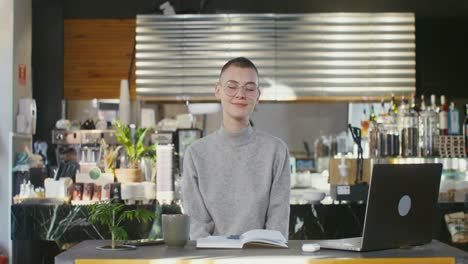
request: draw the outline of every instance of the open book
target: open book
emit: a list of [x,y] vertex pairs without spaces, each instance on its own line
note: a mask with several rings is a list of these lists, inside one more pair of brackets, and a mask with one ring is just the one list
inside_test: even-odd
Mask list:
[[210,236],[203,238],[197,239],[197,248],[242,248],[250,246],[260,246],[273,247],[288,248],[287,241],[279,231],[271,230],[255,229],[250,231],[246,232],[241,235],[223,236]]

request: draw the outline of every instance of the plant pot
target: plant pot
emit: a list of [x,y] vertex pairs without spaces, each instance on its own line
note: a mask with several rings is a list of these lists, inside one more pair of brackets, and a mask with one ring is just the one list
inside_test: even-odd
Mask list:
[[115,174],[118,182],[123,183],[141,182],[142,175],[142,171],[139,169],[122,168],[120,169],[115,169]]
[[128,250],[132,250],[136,249],[136,246],[130,245],[116,245],[114,249],[113,249],[111,245],[105,245],[103,246],[98,246],[95,248],[99,250],[112,251],[117,251]]

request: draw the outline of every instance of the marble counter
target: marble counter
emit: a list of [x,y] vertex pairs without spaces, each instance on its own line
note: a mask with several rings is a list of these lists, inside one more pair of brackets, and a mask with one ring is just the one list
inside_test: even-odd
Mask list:
[[[31,240],[58,241],[62,243],[78,242],[93,239],[109,239],[110,235],[106,229],[101,226],[92,224],[87,221],[88,215],[88,207],[84,206],[58,205],[14,205],[11,207],[12,227],[11,240]],[[289,239],[312,239],[341,238],[361,235],[365,209],[365,204],[338,204],[334,205],[314,204],[303,204],[301,205],[291,205],[289,234]],[[130,239],[153,238],[162,238],[160,214],[174,212],[174,207],[163,206],[157,205],[146,205],[141,207],[155,212],[156,218],[153,223],[139,224],[125,223],[124,226],[128,232]],[[136,206],[128,206],[130,210]]]
[[[92,224],[88,222],[88,206],[58,205],[22,205],[20,204],[11,206],[11,221],[12,225],[11,240],[33,240],[56,241],[63,243],[78,242],[91,239],[110,239],[110,234],[106,228],[102,226]],[[129,239],[154,238],[158,238],[162,237],[161,228],[161,213],[180,213],[180,207],[176,205],[157,205],[139,205],[139,207],[155,212],[156,217],[152,223],[147,224],[126,222],[124,226],[129,235]],[[134,209],[136,205],[128,205],[127,209]]]
[[[11,210],[12,225],[11,240],[35,240],[69,242],[78,242],[93,239],[109,239],[110,235],[103,227],[91,224],[87,221],[88,215],[88,208],[84,206],[58,205],[12,205]],[[328,239],[358,236],[362,235],[366,204],[318,204],[309,204],[291,205],[289,231],[289,239]],[[153,238],[162,237],[160,214],[180,212],[179,206],[158,205],[141,206],[149,210],[155,211],[156,217],[153,223],[143,224],[125,223],[125,227],[128,231],[130,239]],[[434,237],[442,241],[450,241],[443,218],[443,214],[459,211],[468,211],[468,203],[438,203],[438,219],[434,226]],[[128,206],[131,208],[136,206]]]

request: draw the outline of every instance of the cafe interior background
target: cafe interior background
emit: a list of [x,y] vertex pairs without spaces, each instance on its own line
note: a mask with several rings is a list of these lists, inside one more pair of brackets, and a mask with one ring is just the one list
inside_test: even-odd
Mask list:
[[[0,96],[2,103],[0,134],[0,166],[5,170],[0,180],[0,207],[6,217],[0,218],[0,231],[0,252],[16,263],[22,263],[19,252],[26,250],[33,252],[31,258],[38,255],[41,248],[51,257],[58,252],[47,253],[50,241],[34,243],[26,239],[15,239],[12,232],[11,208],[14,194],[13,165],[25,142],[45,141],[48,145],[51,160],[55,159],[52,131],[60,118],[82,122],[100,116],[109,119],[118,115],[121,80],[130,78],[130,120],[138,125],[152,123],[167,129],[182,124],[201,129],[205,135],[219,128],[223,117],[217,105],[211,104],[205,112],[197,112],[196,107],[216,102],[209,95],[214,90],[215,78],[205,86],[202,93],[197,94],[197,83],[183,83],[184,90],[156,92],[145,93],[145,89],[138,90],[138,65],[133,64],[133,53],[144,55],[144,48],[133,50],[137,15],[164,15],[160,7],[165,1],[145,0],[133,1],[117,0],[83,1],[37,0],[0,0],[1,43],[0,54]],[[275,67],[282,68],[281,61],[264,59],[269,56],[259,52],[248,51],[246,56],[258,61],[262,87],[280,92],[273,95],[266,93],[252,116],[254,126],[284,140],[291,151],[291,156],[302,162],[294,164],[303,169],[292,177],[292,191],[316,184],[319,189],[330,189],[325,173],[330,156],[341,152],[355,152],[347,124],[360,127],[364,108],[368,116],[371,103],[377,115],[383,98],[385,110],[389,108],[391,95],[395,94],[396,103],[400,106],[402,93],[409,104],[412,88],[419,106],[421,94],[425,96],[427,105],[431,94],[436,95],[438,106],[441,94],[446,96],[448,102],[454,102],[460,113],[460,126],[465,120],[465,105],[468,101],[468,51],[466,47],[468,35],[468,3],[454,0],[444,1],[328,1],[324,0],[302,1],[187,1],[169,1],[177,15],[192,14],[194,18],[218,14],[217,19],[225,19],[226,14],[250,14],[243,19],[263,22],[267,30],[269,21],[280,20],[280,14],[308,15],[334,13],[402,13],[414,19],[413,38],[401,51],[410,53],[410,65],[402,77],[397,74],[393,78],[410,78],[403,86],[411,88],[403,92],[397,84],[378,94],[364,79],[360,93],[342,94],[322,91],[292,95],[282,93],[274,82]],[[19,99],[34,98],[37,109],[35,134],[31,136],[18,132]],[[217,71],[230,56],[228,52],[216,59],[203,57],[196,66],[196,59],[190,60],[193,67],[204,67],[211,72]],[[180,83],[184,76],[165,72],[159,76],[161,86],[169,89],[175,83]],[[446,212],[466,211],[466,200],[450,203]],[[461,175],[466,172],[466,157],[456,165],[449,165]],[[299,60],[300,51],[295,53],[296,67],[307,66],[308,59]],[[281,77],[294,83],[294,66],[284,71],[291,74]],[[301,44],[292,39],[281,43],[291,49]],[[219,28],[207,26],[208,30],[222,34]],[[301,40],[301,34],[298,30],[296,37]],[[171,66],[168,58],[165,66]],[[189,107],[195,110],[190,114]]]

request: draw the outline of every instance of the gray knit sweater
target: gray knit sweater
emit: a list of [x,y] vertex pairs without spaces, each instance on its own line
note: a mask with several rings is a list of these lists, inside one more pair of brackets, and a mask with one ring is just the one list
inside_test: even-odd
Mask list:
[[222,127],[215,132],[195,142],[186,150],[183,165],[182,188],[183,205],[186,213],[190,216],[190,236],[192,240],[211,235],[237,235],[252,229],[270,229],[279,231],[288,239],[290,183],[290,173],[288,149],[285,143],[280,139],[259,131],[250,126],[237,133],[228,132]]

